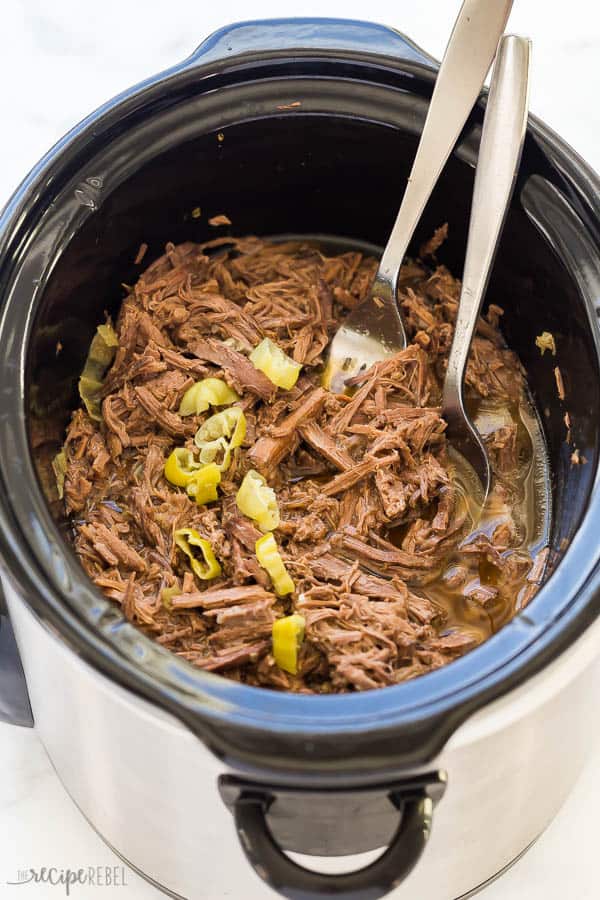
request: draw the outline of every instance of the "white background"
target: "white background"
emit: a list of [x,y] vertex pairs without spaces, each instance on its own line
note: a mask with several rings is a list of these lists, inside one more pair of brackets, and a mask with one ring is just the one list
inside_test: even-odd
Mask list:
[[[86,0],[0,0],[0,208],[29,168],[64,132],[102,102],[129,85],[187,56],[207,34],[228,22],[272,16],[312,15],[368,18],[397,27],[439,59],[458,7],[458,0],[368,0],[253,0],[252,4],[233,0],[219,2],[103,0],[93,4]],[[117,861],[66,797],[33,731],[0,725],[0,898],[45,900],[64,896],[59,888],[7,885],[21,867],[114,865]],[[563,135],[598,171],[600,167],[600,76],[600,14],[596,0],[516,0],[509,29],[533,38],[532,110]],[[591,762],[562,813],[527,856],[482,895],[482,900],[596,900],[600,895],[597,872],[600,763]],[[164,896],[129,872],[127,888],[74,888],[71,897],[84,899],[109,896],[145,900]],[[221,897],[199,897],[203,900],[243,899],[239,892],[224,888]]]

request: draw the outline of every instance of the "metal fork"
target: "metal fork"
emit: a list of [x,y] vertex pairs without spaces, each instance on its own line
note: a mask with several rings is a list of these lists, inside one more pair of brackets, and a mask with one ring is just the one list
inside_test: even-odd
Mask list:
[[470,463],[482,483],[484,500],[489,490],[491,478],[489,461],[483,441],[465,410],[463,398],[463,385],[470,348],[514,187],[526,132],[529,89],[530,40],[509,34],[500,43],[494,68],[481,137],[475,180],[461,293],[454,333],[443,390],[442,413],[448,424],[446,435],[452,448]]
[[512,7],[512,0],[464,0],[452,33],[438,74],[422,134],[400,209],[382,258],[368,298],[346,318],[330,345],[329,358],[323,378],[324,385],[337,392],[343,392],[346,380],[379,360],[406,347],[406,335],[397,302],[397,290],[400,268],[413,233],[442,170],[478,97]]

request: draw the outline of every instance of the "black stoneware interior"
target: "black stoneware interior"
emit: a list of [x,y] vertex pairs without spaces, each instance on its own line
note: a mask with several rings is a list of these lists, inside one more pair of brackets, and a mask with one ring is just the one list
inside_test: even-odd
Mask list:
[[[201,241],[223,234],[246,235],[319,234],[337,237],[341,248],[363,242],[382,246],[391,227],[416,147],[416,135],[402,129],[402,116],[424,114],[424,102],[415,98],[390,112],[398,127],[354,116],[276,113],[204,133],[199,123],[196,136],[154,157],[107,195],[92,182],[111,183],[111,165],[121,162],[113,146],[94,163],[102,176],[88,176],[89,196],[83,184],[83,201],[99,204],[62,252],[42,297],[31,344],[29,376],[36,414],[50,414],[64,423],[77,402],[76,383],[94,330],[108,309],[115,316],[124,293],[121,284],[131,284],[142,269],[133,262],[142,241],[150,245],[143,266],[162,253],[166,241]],[[505,308],[502,326],[509,344],[522,359],[544,427],[551,458],[554,512],[553,547],[559,554],[573,533],[585,507],[597,457],[600,396],[596,359],[585,306],[573,277],[522,208],[521,187],[536,195],[535,178],[541,159],[530,139],[525,151],[521,175],[486,299]],[[446,168],[413,241],[413,250],[439,225],[448,221],[450,237],[438,255],[457,277],[461,275],[473,178],[473,134]],[[559,348],[559,358],[541,357],[534,338],[543,330],[553,331]],[[573,442],[589,462],[586,466],[571,467],[564,420],[566,410],[571,415]],[[52,495],[49,446],[36,449],[43,482]],[[208,227],[208,217],[225,212],[234,224],[226,230]],[[559,363],[567,391],[564,404],[558,397],[553,365]],[[202,210],[199,219],[190,214],[197,206]],[[63,347],[56,356],[57,340]]]

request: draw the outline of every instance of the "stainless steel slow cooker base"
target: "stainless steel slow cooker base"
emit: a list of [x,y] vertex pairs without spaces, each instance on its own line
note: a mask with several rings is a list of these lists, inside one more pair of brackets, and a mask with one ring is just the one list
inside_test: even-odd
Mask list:
[[[103,677],[42,626],[6,581],[7,601],[24,662],[37,731],[67,791],[106,842],[136,870],[169,894],[189,900],[214,900],[229,893],[250,900],[266,900],[272,893],[248,868],[229,814],[217,790],[218,775],[232,771],[201,744],[180,722]],[[450,900],[471,895],[512,864],[550,823],[570,791],[599,735],[595,686],[600,678],[600,621],[540,674],[475,715],[455,733],[433,765],[451,773],[446,794],[436,810],[434,826],[424,857],[406,882],[390,894],[398,900]],[[323,872],[339,871],[339,860],[313,857],[309,863]],[[362,857],[345,857],[344,870],[364,864]]]

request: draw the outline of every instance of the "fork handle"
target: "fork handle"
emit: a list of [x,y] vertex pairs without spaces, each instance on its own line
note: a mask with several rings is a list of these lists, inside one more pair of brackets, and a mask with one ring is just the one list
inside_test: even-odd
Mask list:
[[421,215],[443,168],[456,143],[479,94],[494,57],[514,0],[464,0],[445,52],[435,84],[422,134],[399,212],[379,266],[372,292],[385,301],[395,303],[399,270]]
[[453,341],[450,352],[442,403],[444,409],[462,408],[463,382],[470,348],[513,190],[520,161],[527,123],[531,42],[525,38],[510,35],[503,38],[499,48],[492,79],[483,126],[476,172],[461,293]]

